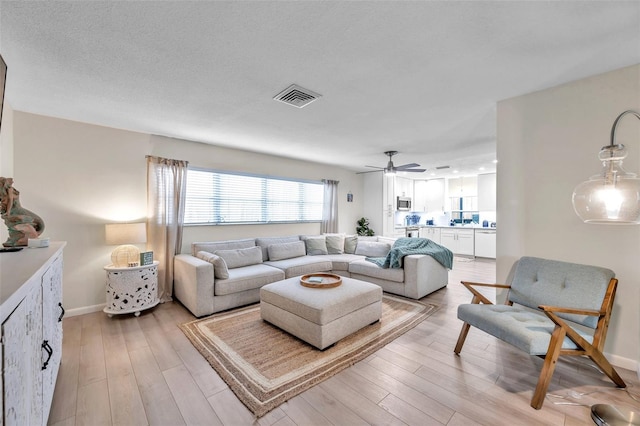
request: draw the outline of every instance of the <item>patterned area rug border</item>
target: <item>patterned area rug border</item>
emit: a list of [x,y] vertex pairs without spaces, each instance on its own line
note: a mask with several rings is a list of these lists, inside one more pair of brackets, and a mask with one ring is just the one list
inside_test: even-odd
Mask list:
[[181,330],[238,397],[257,418],[262,416],[294,396],[365,358],[417,325],[435,312],[439,306],[384,294],[382,301],[383,311],[381,320],[341,340],[328,349],[321,351],[261,319],[259,303],[185,323],[180,325]]

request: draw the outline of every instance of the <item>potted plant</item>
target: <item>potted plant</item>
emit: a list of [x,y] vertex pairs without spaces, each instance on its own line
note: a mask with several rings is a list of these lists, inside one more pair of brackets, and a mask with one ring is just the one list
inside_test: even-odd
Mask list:
[[369,227],[369,221],[367,218],[363,217],[357,221],[357,225],[356,229],[357,235],[362,236],[374,236],[375,232],[370,228]]

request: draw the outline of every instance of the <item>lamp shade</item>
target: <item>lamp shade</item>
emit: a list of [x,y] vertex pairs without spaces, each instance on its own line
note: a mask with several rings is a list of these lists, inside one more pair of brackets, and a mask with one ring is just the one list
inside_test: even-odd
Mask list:
[[119,245],[111,254],[112,265],[115,267],[126,267],[138,264],[140,252],[138,248],[130,244],[142,243],[146,242],[146,223],[122,223],[118,224],[105,224],[105,234],[107,245]]
[[117,223],[113,224],[106,224],[105,228],[106,244],[111,245],[146,243],[146,223]]
[[615,143],[615,134],[618,123],[622,117],[628,114],[634,115],[640,120],[640,114],[631,110],[621,113],[614,122],[611,133],[611,144],[601,148],[599,155],[602,165],[601,173],[592,177],[578,185],[573,192],[572,201],[575,212],[585,223],[600,224],[640,224],[640,178],[635,174],[624,171],[622,164],[627,155],[627,151],[624,145]]

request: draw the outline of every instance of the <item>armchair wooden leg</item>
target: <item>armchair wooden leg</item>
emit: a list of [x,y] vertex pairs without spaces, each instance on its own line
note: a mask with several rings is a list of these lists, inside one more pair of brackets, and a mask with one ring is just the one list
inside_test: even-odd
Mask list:
[[466,339],[470,326],[467,322],[464,322],[461,331],[456,345],[454,351],[455,354],[459,355],[459,354]]
[[617,372],[614,368],[604,356],[602,353],[594,348],[594,350],[588,355],[595,364],[620,388],[626,388],[626,384],[623,379],[619,376]]
[[540,409],[543,405],[547,390],[553,375],[566,333],[561,327],[556,327],[551,337],[549,346],[534,394],[531,402],[531,406],[536,409]]

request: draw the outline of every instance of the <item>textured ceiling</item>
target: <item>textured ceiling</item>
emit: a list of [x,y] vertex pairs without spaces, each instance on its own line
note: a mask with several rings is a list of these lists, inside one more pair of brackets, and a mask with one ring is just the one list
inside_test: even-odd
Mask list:
[[[640,2],[593,1],[343,2],[246,2],[122,1],[40,2],[0,1],[0,52],[9,66],[6,99],[15,110],[225,146],[345,166],[354,170],[368,170],[363,165],[386,165],[385,150],[397,150],[396,165],[415,161],[428,169],[447,164],[463,173],[494,169],[496,101],[630,65],[640,63]],[[294,82],[323,96],[302,110],[271,99]]]

